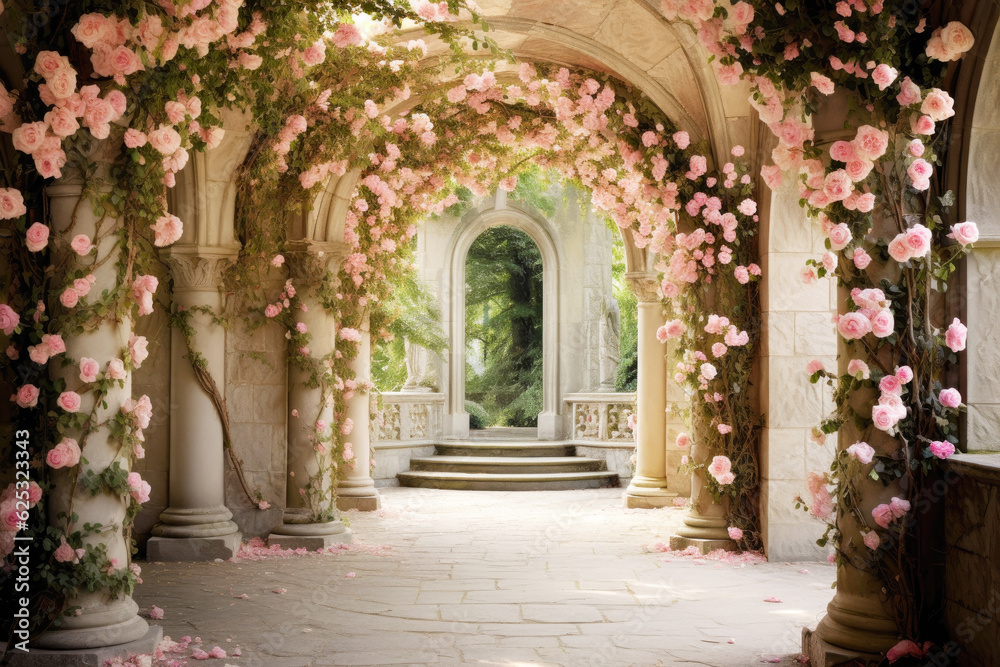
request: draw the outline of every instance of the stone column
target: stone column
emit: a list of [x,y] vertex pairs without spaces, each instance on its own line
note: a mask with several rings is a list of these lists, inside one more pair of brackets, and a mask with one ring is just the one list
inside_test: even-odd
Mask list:
[[671,504],[676,494],[667,491],[666,466],[666,386],[667,378],[664,345],[656,338],[656,331],[664,323],[662,301],[657,293],[655,276],[642,274],[638,276],[627,276],[630,285],[638,297],[638,371],[637,386],[636,473],[624,494],[625,506],[631,508],[660,508]]
[[[690,507],[683,519],[684,524],[670,540],[670,549],[681,550],[694,545],[703,553],[718,549],[735,550],[737,545],[728,536],[727,528],[728,524],[726,510],[724,506],[716,502],[709,492],[706,481],[706,472],[704,466],[693,470],[691,477],[691,498]],[[709,452],[696,431],[691,447],[690,456],[691,463],[695,465],[707,465],[709,461]]]
[[[71,661],[87,659],[96,664],[124,652],[150,652],[163,633],[158,627],[150,628],[145,620],[137,615],[137,603],[127,594],[112,596],[106,588],[93,591],[82,590],[66,602],[80,612],[61,617],[61,625],[46,631],[34,640],[33,647],[58,651],[73,650]],[[100,524],[106,528],[83,538],[85,545],[91,547],[104,546],[108,559],[117,559],[118,568],[127,568],[131,558],[130,534],[123,530],[128,504],[118,495],[104,490],[94,495],[76,481],[77,469],[53,470],[48,510],[51,524],[62,528],[67,523],[60,513],[75,513],[79,517],[68,532],[82,528],[87,523]],[[105,372],[110,359],[122,358],[132,332],[132,322],[128,319],[105,318],[95,327],[66,339],[66,352],[49,363],[51,377],[65,379],[69,390],[80,386],[78,365],[61,366],[62,358],[78,361],[82,356],[97,359]],[[93,239],[97,236],[98,219],[89,201],[84,201],[76,208],[82,194],[82,184],[68,176],[46,187],[53,237],[52,264],[56,266],[67,260],[71,261],[67,237],[85,233]],[[64,434],[79,441],[85,461],[79,468],[80,475],[89,470],[99,474],[116,461],[127,470],[130,466],[129,454],[120,451],[120,445],[111,435],[109,426],[105,425],[89,431],[85,438],[80,431],[69,431]],[[96,295],[116,288],[118,281],[117,257],[119,253],[118,238],[113,229],[122,222],[103,220],[93,272],[96,280],[90,291]],[[120,411],[124,401],[131,396],[131,377],[130,373],[122,387],[111,388],[95,411],[95,422],[106,422]],[[95,408],[96,392],[86,392],[82,397],[81,413],[88,414]],[[57,300],[49,308],[59,309]]]
[[[374,511],[381,507],[380,497],[370,474],[371,449],[370,426],[370,393],[358,391],[347,403],[346,417],[353,421],[353,429],[346,439],[352,443],[354,458],[346,467],[345,476],[340,482],[337,492],[337,505],[339,509],[358,509],[364,511]],[[367,315],[360,329],[361,339],[356,357],[350,364],[359,385],[371,380],[371,336],[369,323]]]
[[[351,534],[339,517],[335,502],[331,497],[326,507],[311,507],[304,487],[320,469],[321,456],[330,456],[316,451],[312,437],[315,422],[320,419],[334,429],[331,390],[315,384],[312,372],[293,364],[289,370],[289,408],[297,411],[299,416],[290,418],[288,429],[286,504],[282,524],[273,529],[268,541],[290,549],[302,547],[313,550],[339,542],[350,542]],[[286,253],[291,276],[299,301],[307,310],[293,312],[296,320],[305,324],[311,337],[309,344],[311,358],[318,361],[334,351],[336,330],[334,318],[322,305],[319,290],[329,270],[337,270],[343,255],[343,244],[303,241],[290,244],[290,251]],[[333,495],[332,480],[325,479],[319,481],[326,494]],[[333,517],[326,520],[319,517],[323,513]]]
[[[147,544],[148,559],[156,561],[229,559],[239,547],[241,536],[229,510],[224,505],[224,443],[222,423],[212,398],[199,382],[190,360],[184,334],[174,327],[171,334],[171,399],[169,467],[169,507],[162,512]],[[212,315],[193,309],[206,307],[218,314],[222,308],[222,296],[219,289],[223,270],[236,254],[236,248],[204,248],[196,246],[172,246],[164,255],[173,275],[173,302],[177,307],[190,312],[189,324],[193,330],[192,351],[203,358],[220,391],[225,388],[225,330],[213,321]]]

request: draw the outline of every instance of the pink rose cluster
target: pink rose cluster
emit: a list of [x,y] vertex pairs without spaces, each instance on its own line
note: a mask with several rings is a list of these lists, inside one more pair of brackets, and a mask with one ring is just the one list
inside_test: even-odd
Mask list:
[[925,53],[929,59],[947,62],[957,60],[971,49],[975,40],[970,30],[958,21],[952,21],[934,31],[925,48]]
[[10,336],[20,327],[20,316],[13,308],[6,304],[0,304],[0,329],[5,335]]
[[875,427],[892,435],[899,421],[907,417],[907,409],[902,401],[902,397],[905,387],[913,378],[912,370],[907,366],[897,367],[895,374],[883,376],[878,384],[881,394],[877,404],[872,407],[872,420]]
[[60,303],[65,307],[70,309],[76,307],[80,298],[87,296],[96,280],[95,274],[89,274],[82,278],[75,279],[72,284],[66,287],[60,296]]
[[130,472],[127,477],[127,483],[131,497],[138,503],[142,504],[148,501],[150,496],[151,488],[150,484],[141,478],[139,472]]
[[79,463],[81,456],[81,450],[76,440],[65,437],[46,454],[46,461],[49,466],[55,469],[74,467]]
[[40,500],[42,496],[42,488],[34,481],[28,483],[27,488],[17,488],[16,483],[9,483],[0,496],[0,559],[5,558],[13,549],[18,528],[22,520],[26,520],[28,511],[32,509]]
[[807,475],[807,488],[811,497],[811,501],[809,511],[813,516],[827,521],[831,520],[834,510],[834,505],[833,500],[827,486],[827,479],[823,476],[813,472]]
[[895,321],[887,299],[883,291],[877,288],[864,289],[854,288],[851,293],[852,300],[859,309],[839,316],[837,320],[837,329],[841,336],[848,340],[858,340],[870,333],[874,334],[877,338],[885,338],[892,335],[895,330]]
[[911,505],[909,501],[894,496],[889,503],[880,504],[873,509],[871,513],[874,520],[881,528],[886,529],[895,521],[905,516],[911,509]]
[[731,462],[729,458],[725,456],[715,456],[707,469],[710,474],[720,486],[725,486],[733,483],[735,479],[735,475],[731,470]]
[[0,220],[15,219],[25,215],[27,211],[23,201],[23,196],[19,190],[12,188],[0,188]]
[[50,357],[60,354],[66,351],[65,343],[60,334],[43,334],[41,340],[38,344],[28,347],[28,351],[30,359],[38,364],[43,365],[47,363]]
[[155,276],[149,275],[139,275],[133,280],[132,289],[132,295],[138,304],[138,315],[142,316],[147,315],[152,313],[154,309],[153,302],[153,296],[158,287],[158,280]]

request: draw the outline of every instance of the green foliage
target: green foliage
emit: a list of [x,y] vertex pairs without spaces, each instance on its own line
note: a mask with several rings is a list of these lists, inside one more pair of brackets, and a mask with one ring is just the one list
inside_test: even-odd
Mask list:
[[625,279],[626,267],[624,243],[616,226],[608,219],[607,224],[612,233],[614,241],[612,248],[612,280],[614,297],[618,301],[620,317],[620,360],[615,380],[615,390],[619,392],[633,392],[637,389],[638,355],[637,347],[638,341],[638,301]]
[[486,428],[493,425],[493,419],[489,413],[479,404],[469,400],[465,400],[465,409],[470,417],[470,429],[477,430]]
[[466,341],[479,341],[483,373],[467,376],[467,395],[484,406],[491,416],[491,425],[518,426],[535,426],[541,407],[542,359],[542,262],[539,248],[524,232],[508,227],[497,227],[486,231],[472,244],[467,259]]

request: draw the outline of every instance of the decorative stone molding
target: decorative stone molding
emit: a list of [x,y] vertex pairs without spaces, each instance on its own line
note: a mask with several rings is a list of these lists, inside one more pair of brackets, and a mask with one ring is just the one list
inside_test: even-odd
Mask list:
[[343,243],[301,240],[288,243],[288,262],[290,277],[299,284],[317,284],[322,281],[331,270],[339,265],[347,255],[348,246]]
[[632,291],[637,297],[638,301],[643,303],[660,302],[661,298],[658,289],[659,283],[656,278],[656,274],[647,272],[628,272],[625,277]]
[[376,448],[381,446],[406,443],[429,442],[442,438],[443,432],[443,414],[446,398],[444,394],[425,392],[386,392],[382,395],[382,405],[371,424],[371,437]]
[[636,412],[636,395],[632,393],[601,393],[586,393],[568,394],[564,400],[570,406],[573,417],[572,440],[583,444],[598,443],[631,447],[635,446],[634,434],[627,424],[629,416]]
[[238,247],[172,246],[160,255],[170,268],[173,279],[174,290],[192,290],[199,291],[217,289],[221,282],[223,273],[238,255]]

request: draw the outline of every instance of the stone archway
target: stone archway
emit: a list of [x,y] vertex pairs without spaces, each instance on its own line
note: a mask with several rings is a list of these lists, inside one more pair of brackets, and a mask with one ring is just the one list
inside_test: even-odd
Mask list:
[[556,244],[545,220],[529,210],[507,202],[505,197],[499,195],[489,208],[474,210],[465,216],[454,233],[448,252],[448,303],[446,307],[450,348],[448,363],[448,397],[446,405],[445,434],[451,437],[466,438],[469,434],[469,416],[465,409],[465,379],[466,355],[465,309],[466,259],[473,242],[488,229],[499,226],[509,226],[524,232],[538,247],[542,257],[543,285],[543,410],[538,416],[538,438],[546,441],[562,437],[559,378],[560,292],[559,278],[562,264]]

